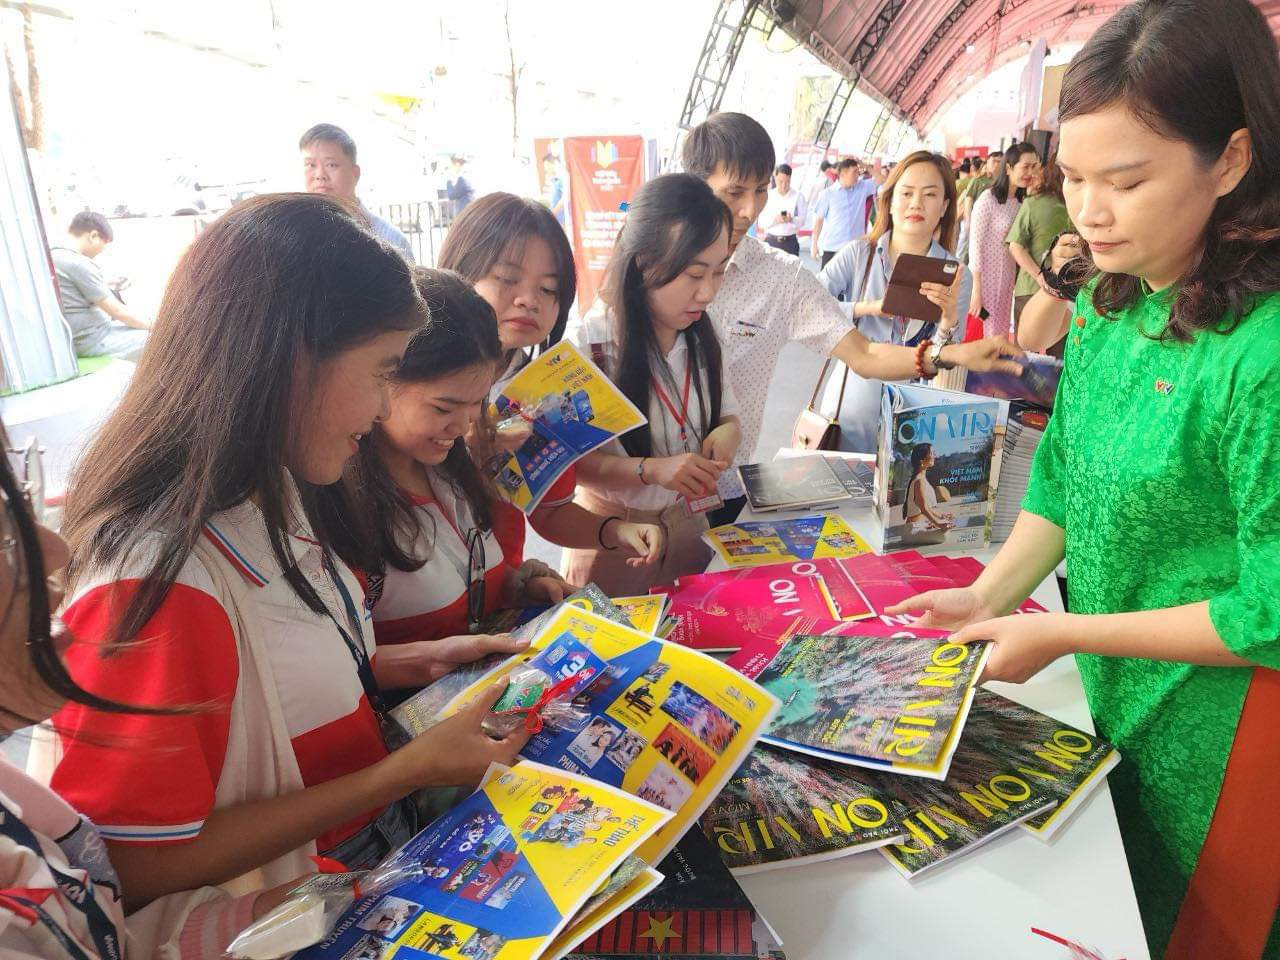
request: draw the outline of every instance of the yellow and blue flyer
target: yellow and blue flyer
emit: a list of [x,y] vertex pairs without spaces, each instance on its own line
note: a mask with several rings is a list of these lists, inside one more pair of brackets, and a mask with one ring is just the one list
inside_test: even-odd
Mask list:
[[503,663],[462,692],[441,711],[441,718],[457,711],[485,687],[519,669],[524,676],[540,670],[548,683],[568,683],[561,700],[572,707],[573,720],[548,722],[521,751],[525,758],[596,779],[675,813],[671,821],[636,852],[655,866],[710,804],[744,760],[778,709],[777,699],[753,681],[703,653],[669,643],[572,606],[565,606],[542,628],[527,652]]
[[636,596],[612,598],[612,603],[624,613],[638,631],[654,636],[662,622],[669,598],[663,594],[652,594]]
[[[325,940],[296,954],[296,960],[535,960],[546,955],[555,940],[612,873],[672,816],[667,811],[601,782],[525,761],[493,775],[474,793],[411,840],[395,857],[419,861],[425,874],[383,895],[359,901],[346,911]],[[620,911],[627,900],[621,896],[614,901]]]
[[712,528],[702,538],[731,569],[757,566],[772,563],[830,558],[844,559],[872,552],[872,548],[837,514],[759,521],[744,521]]
[[571,343],[563,340],[528,365],[505,386],[489,410],[495,422],[517,418],[526,424],[531,435],[515,452],[499,454],[489,465],[500,493],[526,514],[533,511],[552,484],[578,459],[618,436],[648,422],[645,416],[603,373]]

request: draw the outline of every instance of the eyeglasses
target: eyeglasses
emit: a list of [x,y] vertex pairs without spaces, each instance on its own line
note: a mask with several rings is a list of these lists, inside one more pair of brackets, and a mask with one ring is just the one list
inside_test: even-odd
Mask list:
[[23,540],[19,533],[19,525],[15,516],[15,509],[24,509],[28,516],[32,516],[32,484],[28,481],[17,484],[21,506],[15,506],[11,497],[4,491],[0,490],[0,499],[3,499],[3,511],[0,511],[0,552],[9,568],[19,572],[16,588],[21,589],[26,587],[25,559],[22,554]]
[[485,575],[487,567],[487,560],[483,535],[479,529],[473,529],[468,535],[466,543],[468,554],[468,565],[466,587],[469,631],[473,633],[478,633],[485,606]]

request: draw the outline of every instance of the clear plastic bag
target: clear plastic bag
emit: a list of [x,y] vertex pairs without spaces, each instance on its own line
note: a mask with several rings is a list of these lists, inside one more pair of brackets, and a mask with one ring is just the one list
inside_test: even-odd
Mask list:
[[508,686],[489,714],[482,722],[482,729],[491,736],[503,738],[523,726],[534,734],[545,728],[553,730],[568,730],[580,728],[589,716],[588,711],[577,707],[567,698],[576,687],[591,675],[590,671],[557,682],[544,671],[533,666],[523,666],[510,672]]
[[422,877],[424,870],[420,863],[401,861],[394,855],[373,870],[319,875],[307,879],[290,892],[284,902],[242,931],[228,946],[227,955],[238,960],[273,960],[319,942],[331,931],[343,912],[356,900],[379,896],[404,883]]

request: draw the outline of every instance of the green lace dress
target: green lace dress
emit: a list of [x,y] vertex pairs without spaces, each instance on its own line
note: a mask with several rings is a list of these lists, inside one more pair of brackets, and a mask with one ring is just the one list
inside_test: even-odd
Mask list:
[[[1150,292],[1114,319],[1098,318],[1087,290],[1080,297],[1066,342],[1066,365],[1053,417],[1037,454],[1024,508],[1065,529],[1069,603],[1074,613],[1093,614],[1167,608],[1208,600],[1212,622],[1229,650],[1262,666],[1280,669],[1280,293],[1263,296],[1233,334],[1204,333],[1188,345],[1154,340],[1169,315],[1166,295]],[[1095,723],[1125,758],[1109,779],[1152,954],[1162,956],[1210,823],[1252,670],[1082,655],[1077,658]],[[1274,924],[1265,957],[1280,957],[1280,924]],[[1260,821],[1273,828],[1276,811],[1260,812]]]

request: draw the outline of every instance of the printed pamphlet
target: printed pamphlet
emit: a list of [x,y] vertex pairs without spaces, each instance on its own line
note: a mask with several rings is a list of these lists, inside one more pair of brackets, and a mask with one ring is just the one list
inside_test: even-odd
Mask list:
[[394,857],[420,862],[425,874],[384,895],[359,901],[344,913],[328,938],[294,955],[299,960],[380,960],[384,957],[437,957],[449,960],[532,960],[545,956],[555,938],[613,873],[672,817],[669,812],[614,787],[525,760],[492,776],[475,792],[412,839]]
[[616,437],[648,422],[626,396],[586,357],[569,341],[561,341],[529,364],[509,382],[493,403],[490,413],[495,422],[518,417],[529,427],[530,436],[513,454],[499,453],[489,465],[500,493],[526,514],[534,510],[552,484],[577,460]]
[[871,552],[871,548],[840,516],[832,514],[782,520],[748,521],[716,527],[704,534],[703,538],[731,569],[788,561],[852,557]]
[[595,778],[674,812],[673,820],[642,846],[638,855],[655,865],[695,821],[741,763],[778,709],[774,697],[734,670],[704,654],[644,634],[568,604],[560,608],[532,642],[529,650],[504,662],[460,694],[441,713],[448,717],[490,684],[519,668],[524,676],[539,670],[550,684],[568,683],[562,694],[574,715],[571,722],[546,724],[521,751],[529,759]]

